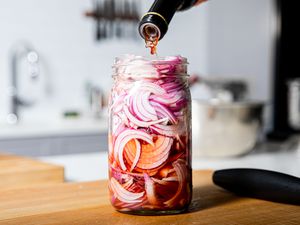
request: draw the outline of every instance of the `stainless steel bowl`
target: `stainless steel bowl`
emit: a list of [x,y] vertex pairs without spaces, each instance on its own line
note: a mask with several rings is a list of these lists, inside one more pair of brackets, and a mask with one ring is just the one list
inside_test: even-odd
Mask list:
[[221,103],[208,101],[192,100],[192,108],[193,154],[194,157],[205,156],[218,156],[220,157],[240,155],[248,152],[253,149],[256,143],[258,135],[260,134],[262,126],[263,103],[259,102],[243,102]]

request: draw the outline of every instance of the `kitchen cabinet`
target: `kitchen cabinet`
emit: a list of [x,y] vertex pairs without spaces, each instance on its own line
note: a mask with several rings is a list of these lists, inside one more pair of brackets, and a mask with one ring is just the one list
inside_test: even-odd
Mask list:
[[62,135],[56,136],[32,137],[24,138],[18,138],[0,139],[0,151],[3,151],[20,155],[35,156],[57,155],[62,154],[86,153],[91,152],[106,151],[104,150],[108,149],[107,134],[98,132],[100,133],[81,134],[83,135],[78,134],[74,135],[60,136]]
[[107,128],[108,123],[107,118],[96,119],[88,118],[80,118],[78,119],[68,119],[46,120],[44,123],[32,120],[27,122],[23,121],[16,125],[4,125],[0,126],[0,151],[29,156],[43,156],[82,153],[105,151],[108,147],[107,132],[108,126]]

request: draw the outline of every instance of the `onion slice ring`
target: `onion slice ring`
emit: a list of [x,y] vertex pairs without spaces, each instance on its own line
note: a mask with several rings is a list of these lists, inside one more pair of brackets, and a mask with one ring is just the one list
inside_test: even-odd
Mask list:
[[121,201],[127,203],[137,203],[142,202],[142,199],[141,199],[144,195],[144,191],[139,193],[135,193],[127,191],[116,179],[112,177],[110,180],[110,187],[116,198],[117,198]]
[[145,141],[152,145],[154,145],[151,135],[150,135],[145,132],[139,130],[127,129],[126,130],[119,134],[115,141],[114,148],[114,158],[117,159],[122,169],[125,170],[127,169],[123,159],[123,154],[125,145],[132,139],[140,139]]

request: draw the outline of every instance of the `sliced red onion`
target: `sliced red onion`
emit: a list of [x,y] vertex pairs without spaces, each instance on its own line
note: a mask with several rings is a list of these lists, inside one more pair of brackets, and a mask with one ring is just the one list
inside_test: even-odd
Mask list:
[[110,109],[110,113],[113,109],[114,114],[115,114],[119,113],[122,109],[122,105],[124,101],[124,99],[126,95],[126,94],[126,93],[119,96],[117,96],[114,100],[112,106],[111,104],[109,111]]
[[153,180],[149,176],[147,173],[144,173],[145,184],[145,188],[146,194],[148,201],[151,205],[157,205],[158,203],[158,201],[155,195],[155,189]]
[[167,177],[165,178],[161,179],[164,181],[178,181],[178,177]]
[[122,123],[127,126],[129,125],[129,121],[127,117],[123,111],[122,111],[117,114],[121,119]]
[[176,137],[177,134],[181,135],[181,131],[179,134],[180,128],[180,126],[178,125],[165,125],[157,124],[152,126],[151,125],[151,129],[161,135],[167,136],[170,137]]
[[133,183],[133,177],[131,177],[127,182],[122,185],[124,189],[128,190],[128,189]]
[[177,120],[175,116],[168,108],[161,104],[156,102],[151,102],[151,106],[152,104],[153,106],[156,111],[158,115],[161,115],[161,117],[165,118],[167,117],[172,124],[177,124],[178,121]]
[[167,70],[171,68],[170,67],[168,64],[154,64],[154,65],[159,71],[163,70]]
[[156,158],[151,158],[151,153],[147,153],[141,154],[141,156],[137,166],[142,169],[153,169],[160,166],[161,165],[168,159],[169,154],[173,141],[173,139],[169,138],[166,137],[161,145],[157,147],[154,151],[156,152]]
[[178,111],[184,108],[185,108],[186,104],[187,104],[187,100],[182,98],[183,99],[178,100],[177,102],[170,105],[173,112],[176,111]]
[[158,179],[153,177],[152,180],[157,183],[163,185],[165,185],[170,184],[166,181],[162,181],[164,180]]
[[158,118],[156,112],[152,106],[150,105],[149,100],[150,92],[139,92],[141,93],[137,94],[133,97],[132,106],[133,112],[135,112],[137,116],[138,117],[143,120],[146,121],[154,121],[158,120]]
[[153,83],[160,85],[165,83],[163,79],[160,79],[154,82]]
[[[149,170],[156,168],[162,165],[168,158],[169,152],[171,148],[173,141],[173,139],[166,137],[161,136],[157,139],[162,141],[158,143],[156,141],[152,149],[146,149],[142,147],[141,152],[141,156],[140,154],[139,160],[136,166],[140,169]],[[132,160],[134,157],[134,153],[129,151],[130,152],[126,151],[126,153],[130,161],[134,161]]]
[[169,119],[167,118],[165,118],[154,121],[145,122],[138,119],[131,113],[126,105],[124,105],[123,108],[124,112],[128,119],[130,121],[136,125],[140,127],[150,127],[152,125],[161,123],[166,121],[167,120]]
[[[151,169],[142,169],[138,167],[137,168],[136,166],[134,170],[136,174],[144,173],[146,172],[149,176],[153,176],[157,174],[162,167],[163,169],[163,166],[169,161],[166,161],[163,163],[158,167]],[[125,153],[125,157],[127,156]],[[134,174],[133,172],[132,174]]]
[[177,135],[176,138],[178,141],[181,147],[184,148],[185,146],[181,139],[179,135]]
[[137,203],[142,201],[141,198],[144,194],[144,192],[136,193],[130,192],[123,188],[121,184],[114,178],[112,177],[110,180],[110,187],[115,195],[115,197],[119,199],[121,201],[127,203]]
[[161,169],[159,173],[160,177],[164,177],[162,178],[168,177],[169,174],[175,171],[173,167],[169,166],[164,167],[163,169]]
[[178,182],[178,178],[176,177],[166,177],[168,178],[158,179],[156,178],[152,178],[153,181],[157,183],[162,185],[166,185],[171,184],[168,182]]
[[135,138],[136,150],[136,154],[133,162],[132,163],[131,167],[130,168],[130,172],[135,168],[137,164],[141,154],[141,147],[140,142],[136,139]]
[[177,117],[181,117],[185,114],[184,113],[181,109],[180,111],[174,112],[174,115]]
[[123,127],[124,127],[124,125],[121,118],[117,115],[113,115],[115,116],[112,116],[111,121],[112,119],[112,133],[113,135],[117,135],[119,130]]
[[[110,168],[114,173],[119,174],[123,173],[125,171],[122,171],[110,165]],[[143,174],[139,173],[127,172],[126,170],[126,174],[137,177],[143,177]]]
[[114,205],[115,207],[119,209],[119,211],[124,211],[122,212],[131,211],[133,209],[138,209],[142,207],[146,204],[147,197],[144,195],[145,196],[141,198],[141,202],[137,203],[125,203],[120,201]]
[[179,159],[174,162],[174,163],[171,164],[173,165],[177,175],[179,184],[178,189],[174,196],[170,199],[164,202],[165,205],[169,207],[172,207],[180,202],[179,200],[178,202],[178,197],[180,197],[182,192],[186,186],[187,176],[187,169],[185,163],[185,161],[181,159]]
[[161,85],[169,94],[172,93],[177,92],[183,89],[183,85],[182,84],[172,83],[167,83],[162,85]]
[[119,135],[116,139],[114,147],[114,158],[118,160],[122,169],[125,170],[127,169],[124,162],[123,158],[123,154],[124,148],[128,141],[129,141],[132,139],[140,139],[145,141],[149,143],[150,144],[154,145],[151,135],[148,134],[142,131],[130,129],[128,129],[119,134]]
[[145,91],[150,91],[148,92],[152,93],[156,95],[163,95],[167,93],[162,87],[157,84],[148,82],[144,82],[140,85],[139,89]]
[[175,93],[177,94],[167,94],[163,96],[161,96],[155,95],[150,97],[150,100],[152,100],[159,103],[167,105],[171,105],[174,104],[182,98],[182,95]]

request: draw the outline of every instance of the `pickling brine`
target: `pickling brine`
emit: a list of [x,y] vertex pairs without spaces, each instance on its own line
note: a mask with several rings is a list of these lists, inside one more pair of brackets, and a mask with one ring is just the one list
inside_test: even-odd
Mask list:
[[192,193],[191,152],[191,101],[190,92],[188,87],[187,60],[182,57],[146,58],[139,56],[127,55],[116,59],[113,69],[113,76],[114,82],[111,92],[109,114],[109,188],[111,203],[118,211],[137,214],[166,214],[179,213],[186,210],[191,201]]

